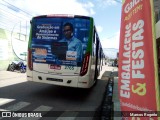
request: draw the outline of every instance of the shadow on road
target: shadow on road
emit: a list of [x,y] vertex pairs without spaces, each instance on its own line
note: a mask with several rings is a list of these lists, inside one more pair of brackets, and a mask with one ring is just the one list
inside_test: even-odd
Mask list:
[[[107,86],[107,81],[102,80],[98,80],[97,85],[89,89],[74,88],[58,86],[41,83],[36,83],[28,81],[26,82],[21,83],[8,86],[0,88],[0,98],[17,99],[15,100],[22,101],[31,102],[35,102],[35,101],[40,104],[44,104],[47,105],[52,104],[55,106],[64,106],[69,107],[70,105],[75,106],[80,105],[78,106],[83,106],[87,105],[92,106],[97,106],[101,103],[105,89],[106,84]],[[98,95],[98,100],[97,98]]]

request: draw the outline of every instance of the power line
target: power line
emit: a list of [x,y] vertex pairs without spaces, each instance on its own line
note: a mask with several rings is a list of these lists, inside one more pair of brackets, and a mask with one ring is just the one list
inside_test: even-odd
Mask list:
[[105,39],[110,39],[115,37],[115,35],[113,35],[107,38]]
[[117,0],[113,0],[116,1],[118,3],[122,4],[122,2]]
[[11,4],[4,0],[1,0],[4,2],[11,6],[11,7],[6,6],[8,5],[2,4],[3,5],[9,8],[10,9],[16,11],[14,10],[19,10],[32,17],[32,15],[25,11]]
[[[24,29],[23,26],[23,25],[25,25],[20,23],[24,23],[24,21],[27,25],[26,21],[27,22],[29,22],[28,18],[30,17],[26,17],[29,15],[32,16],[26,12],[25,11],[20,9],[17,7],[16,7],[13,5],[3,0],[3,2],[0,2],[0,6],[1,6],[3,7],[0,7],[1,15],[1,28],[6,30],[11,31],[13,32],[13,28],[14,28],[14,32],[17,31],[17,32],[19,31],[22,33],[20,34],[25,33],[27,34],[27,32],[26,32],[28,27],[26,25]],[[20,11],[19,14],[18,16],[15,12],[18,12],[16,11]],[[17,29],[18,25],[17,23],[21,24],[22,25],[19,25],[19,29],[18,27]],[[16,28],[15,26],[16,24]]]
[[13,15],[11,16],[16,17],[20,19],[27,20],[23,18],[14,14],[9,12],[5,10],[0,8],[1,10],[8,14]]
[[115,34],[111,36],[106,38],[107,39],[111,39],[115,37],[117,35]]

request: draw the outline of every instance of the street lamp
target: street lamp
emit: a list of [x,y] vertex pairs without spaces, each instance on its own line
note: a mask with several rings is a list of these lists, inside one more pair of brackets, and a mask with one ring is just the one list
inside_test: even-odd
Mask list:
[[[14,36],[14,35],[16,32],[13,31],[15,30],[16,27],[18,26],[18,24],[20,24],[20,26],[19,29],[20,31],[19,31],[19,38],[17,39],[17,41],[16,40],[17,44],[19,43],[17,42],[19,40],[20,42],[23,42],[21,41],[21,21],[18,22],[14,24],[12,31],[11,31],[11,46],[12,46],[12,50],[15,56],[16,56],[19,60],[26,61],[26,55],[27,55],[26,52],[23,52],[18,55],[14,46],[15,46],[14,40],[16,39]],[[20,56],[25,56],[24,58],[21,58]],[[23,46],[20,46],[23,49]],[[26,45],[27,43],[25,43]],[[19,56],[19,55],[21,55]],[[18,33],[18,32],[17,32]],[[17,48],[18,49],[18,48]]]

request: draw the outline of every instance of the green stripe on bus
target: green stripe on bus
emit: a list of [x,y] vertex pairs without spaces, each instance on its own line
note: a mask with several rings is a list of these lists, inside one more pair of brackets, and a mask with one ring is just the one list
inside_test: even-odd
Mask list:
[[86,51],[87,52],[93,53],[92,52],[92,39],[94,31],[93,30],[94,26],[93,28],[94,24],[93,26],[93,18],[90,18],[90,29],[89,36],[88,45]]

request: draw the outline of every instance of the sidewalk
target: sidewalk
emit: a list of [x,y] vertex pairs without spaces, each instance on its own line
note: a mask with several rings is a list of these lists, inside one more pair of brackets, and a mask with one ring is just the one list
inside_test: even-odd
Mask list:
[[[113,109],[114,113],[117,112],[121,111],[120,106],[119,96],[118,89],[118,69],[116,66],[116,69],[115,67],[113,71],[112,71],[114,79],[112,80],[114,80],[113,91],[112,102],[113,100],[114,108]],[[114,114],[113,119],[116,120],[122,120],[122,117],[116,116],[118,114]]]
[[99,76],[98,79],[100,79],[104,80],[108,79],[108,76],[109,78],[111,73],[115,68],[114,67],[110,67],[110,66],[105,65],[102,67],[102,71],[101,71]]
[[[112,100],[114,104],[114,105],[113,111],[117,111],[115,112],[120,111],[121,111],[120,106],[120,104],[118,92],[118,77],[114,77],[114,82],[113,91],[113,95]],[[114,116],[114,120],[120,120],[123,118],[115,116],[115,113]]]
[[[6,87],[7,86],[16,84],[20,83],[25,82],[27,81],[26,77],[26,73],[21,73],[18,71],[13,72],[9,71],[0,71],[0,87]],[[9,81],[12,80],[12,82]]]

